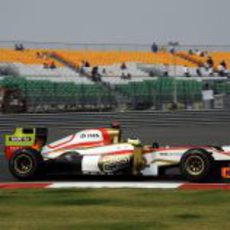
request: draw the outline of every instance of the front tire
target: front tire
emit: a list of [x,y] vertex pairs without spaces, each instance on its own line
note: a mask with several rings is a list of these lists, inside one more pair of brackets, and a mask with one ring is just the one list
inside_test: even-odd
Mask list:
[[189,181],[194,182],[200,182],[207,181],[211,176],[214,166],[214,160],[210,153],[203,149],[191,149],[184,154],[181,160],[180,167],[181,173],[184,178]]
[[23,181],[37,179],[42,175],[43,165],[44,164],[43,159],[40,153],[32,149],[21,149],[23,150],[18,150],[14,153],[9,162],[9,169],[12,175],[18,179]]

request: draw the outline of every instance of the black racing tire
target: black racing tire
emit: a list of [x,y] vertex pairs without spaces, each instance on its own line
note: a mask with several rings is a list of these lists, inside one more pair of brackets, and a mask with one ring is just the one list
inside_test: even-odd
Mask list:
[[43,174],[44,170],[44,163],[43,159],[41,155],[38,151],[31,149],[22,149],[14,152],[13,155],[9,161],[9,170],[14,177],[20,180],[24,181],[31,180],[40,179]]
[[187,180],[191,182],[203,182],[207,181],[212,178],[211,177],[214,167],[214,160],[211,154],[205,150],[203,149],[190,149],[183,155],[181,159],[180,166],[181,175]]

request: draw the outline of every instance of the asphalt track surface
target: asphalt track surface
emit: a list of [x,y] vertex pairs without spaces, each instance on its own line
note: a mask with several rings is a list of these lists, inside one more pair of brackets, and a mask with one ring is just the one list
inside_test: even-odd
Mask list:
[[[223,145],[230,144],[230,122],[225,122],[218,124],[214,123],[206,124],[199,123],[195,124],[188,122],[183,122],[182,124],[174,126],[168,126],[162,125],[153,126],[147,123],[141,126],[133,127],[127,127],[123,129],[123,135],[124,139],[131,136],[136,136],[140,138],[145,144],[150,144],[156,141],[163,145],[168,145],[189,144],[196,145],[202,144],[219,145]],[[56,139],[60,138],[77,131],[81,129],[77,125],[67,129],[58,127],[58,120],[57,123],[57,127],[51,127],[49,134],[49,141],[58,140]],[[15,181],[12,177],[8,171],[8,163],[0,153],[0,182],[4,182]],[[53,181],[78,181],[103,180],[110,180],[107,178],[81,178],[77,177],[65,178],[59,178],[55,176],[47,179]],[[1,143],[1,152],[3,152],[3,146]],[[157,178],[152,180],[162,180]],[[107,125],[108,121],[103,122]],[[177,178],[173,180],[177,180]]]

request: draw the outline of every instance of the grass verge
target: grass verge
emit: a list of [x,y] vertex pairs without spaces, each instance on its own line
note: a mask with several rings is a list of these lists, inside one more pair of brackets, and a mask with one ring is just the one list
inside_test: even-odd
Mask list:
[[134,189],[79,189],[69,190],[62,189],[58,190],[0,190],[0,230],[23,229],[36,230],[45,229],[95,229],[177,229],[184,229],[189,230],[200,229],[229,229],[230,201],[230,195],[229,191],[190,191],[168,190]]

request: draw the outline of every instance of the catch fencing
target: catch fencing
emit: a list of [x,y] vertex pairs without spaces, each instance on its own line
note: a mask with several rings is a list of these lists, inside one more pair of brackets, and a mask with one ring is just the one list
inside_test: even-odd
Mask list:
[[147,144],[158,141],[162,144],[213,144],[217,145],[230,143],[230,111],[224,111],[201,111],[171,112],[156,112],[152,111],[115,113],[108,112],[104,113],[76,113],[26,114],[0,115],[0,128],[1,136],[0,143],[0,151],[3,147],[3,134],[10,133],[17,127],[45,127],[49,129],[49,137],[48,141],[54,141],[60,138],[86,128],[105,127],[110,127],[111,121],[120,121],[124,138],[135,136],[139,138]]
[[178,126],[205,125],[230,125],[230,111],[226,110],[214,111],[196,111],[174,112],[156,112],[152,111],[132,112],[123,112],[89,113],[68,113],[24,114],[10,114],[0,115],[0,128],[1,132],[9,132],[14,128],[19,126],[26,127],[45,127],[65,129],[99,127],[104,126],[109,126],[112,121],[117,121],[121,123],[123,128],[148,127],[174,127]]

